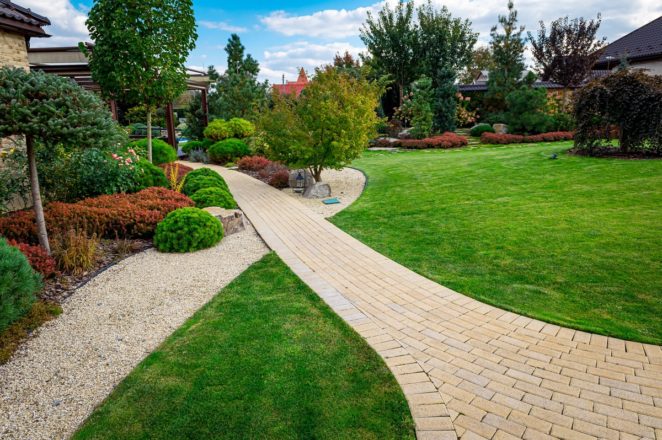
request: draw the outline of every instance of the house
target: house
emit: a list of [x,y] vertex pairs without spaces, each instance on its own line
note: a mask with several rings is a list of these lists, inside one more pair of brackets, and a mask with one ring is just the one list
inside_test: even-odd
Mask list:
[[297,98],[301,93],[305,89],[309,82],[308,78],[303,68],[301,68],[298,77],[296,81],[287,81],[286,83],[283,75],[283,84],[273,84],[273,91],[283,94],[294,94]]
[[37,38],[50,37],[44,30],[43,27],[51,24],[48,18],[37,14],[26,8],[20,6],[9,0],[0,0],[0,66],[12,66],[29,69],[28,52],[31,38]]
[[[474,80],[472,84],[458,84],[457,88],[459,92],[465,94],[475,92],[483,93],[488,91],[488,78],[489,74],[488,71],[481,71],[480,75]],[[565,88],[561,85],[550,81],[544,81],[536,80],[532,85],[533,88],[544,88],[550,93],[557,92]],[[530,72],[525,71],[522,76],[523,78]]]
[[595,65],[595,69],[614,70],[620,65],[622,59],[626,59],[630,67],[644,70],[646,72],[653,75],[662,75],[662,15],[654,20],[622,37],[605,47],[601,56]]

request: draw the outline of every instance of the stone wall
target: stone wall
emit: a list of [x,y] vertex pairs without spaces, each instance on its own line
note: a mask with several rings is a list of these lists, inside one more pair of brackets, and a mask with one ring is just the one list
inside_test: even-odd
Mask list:
[[29,68],[27,48],[26,44],[25,37],[21,35],[10,33],[0,29],[0,66],[12,66],[21,67],[27,69]]

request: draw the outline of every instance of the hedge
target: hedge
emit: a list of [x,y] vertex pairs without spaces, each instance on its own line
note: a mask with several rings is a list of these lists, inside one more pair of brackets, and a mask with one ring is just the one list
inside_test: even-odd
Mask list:
[[503,134],[489,133],[487,132],[482,134],[480,139],[482,144],[502,144],[525,143],[554,142],[555,141],[573,140],[573,132],[551,132],[534,135],[525,135]]

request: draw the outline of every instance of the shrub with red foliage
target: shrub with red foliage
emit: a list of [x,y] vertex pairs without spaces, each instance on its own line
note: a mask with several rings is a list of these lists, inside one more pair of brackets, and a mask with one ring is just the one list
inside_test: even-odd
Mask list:
[[420,139],[401,139],[392,141],[387,139],[381,140],[377,140],[375,143],[376,146],[384,146],[408,149],[440,149],[459,148],[468,145],[468,139],[464,137],[451,132],[446,132],[441,135]]
[[569,140],[573,140],[573,132],[551,132],[534,135],[499,134],[495,133],[486,132],[481,135],[481,143],[488,144],[502,144],[525,143],[551,142],[556,141]]
[[49,278],[57,273],[55,259],[48,255],[45,249],[40,246],[25,244],[27,243],[20,243],[14,240],[9,240],[8,244],[20,250],[25,255],[33,269],[41,274],[45,278]]
[[[88,235],[95,234],[100,237],[115,238],[134,238],[151,236],[154,232],[157,224],[170,212],[183,207],[194,206],[194,202],[185,195],[160,187],[151,187],[134,194],[115,194],[86,199],[73,204],[57,202],[50,203],[45,210],[46,223],[50,234],[60,234],[72,229],[84,230]],[[18,211],[0,219],[0,235],[23,242],[36,243],[37,237],[33,211]]]
[[172,163],[166,163],[158,165],[161,169],[162,168],[167,178],[169,178],[172,169],[178,169],[177,181],[181,181],[189,172],[193,171],[193,168],[181,164],[177,164],[170,162]]
[[267,182],[270,186],[281,189],[281,188],[285,188],[289,186],[289,171],[287,168],[283,168],[276,171],[270,175]]
[[259,172],[269,166],[272,162],[266,158],[262,156],[245,156],[237,162],[237,165],[240,170]]

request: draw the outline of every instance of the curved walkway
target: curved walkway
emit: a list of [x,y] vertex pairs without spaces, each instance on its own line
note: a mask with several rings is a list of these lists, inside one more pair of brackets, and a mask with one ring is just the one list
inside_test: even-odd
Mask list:
[[575,439],[662,439],[662,347],[626,341],[564,328],[501,310],[474,300],[426,279],[369,248],[306,208],[296,200],[248,176],[219,167],[212,167],[223,175],[241,207],[268,245],[385,359],[405,393],[415,420],[418,439],[465,439],[552,438]]

